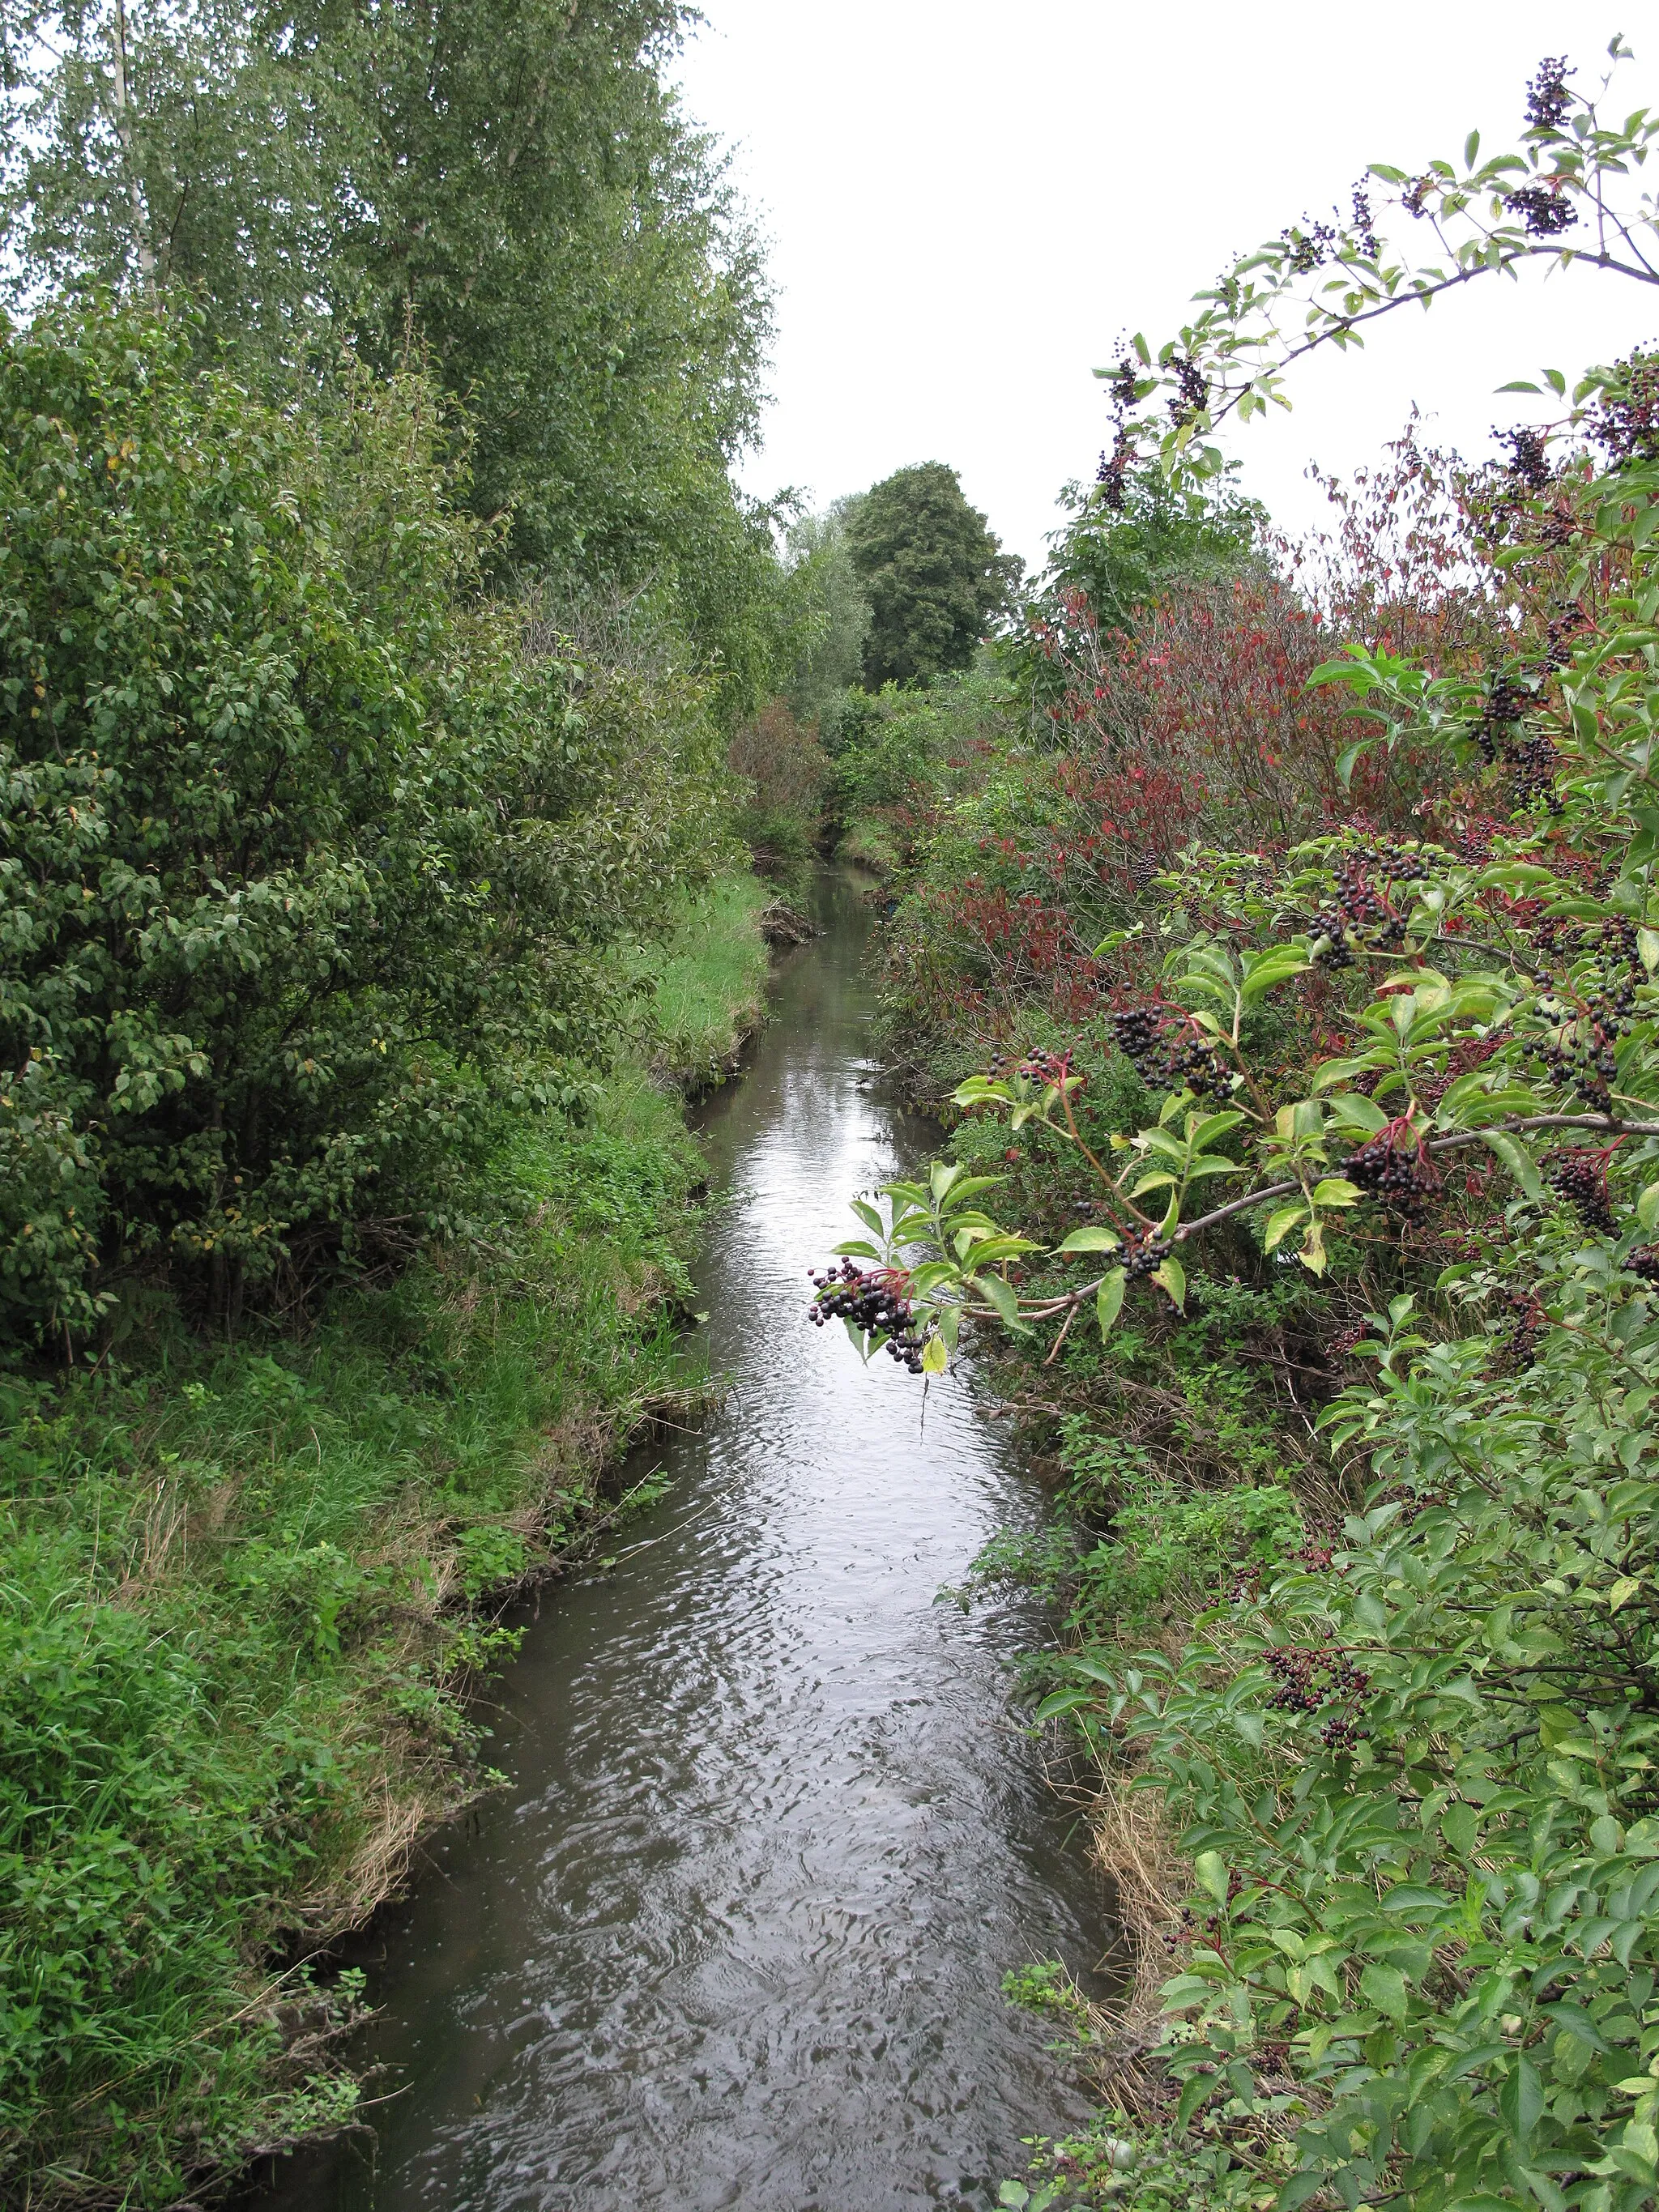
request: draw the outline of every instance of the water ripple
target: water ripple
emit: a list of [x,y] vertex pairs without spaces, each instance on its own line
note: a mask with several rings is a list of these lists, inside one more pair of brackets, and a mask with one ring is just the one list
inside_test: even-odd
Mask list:
[[379,2142],[295,2160],[259,2205],[290,2212],[905,2212],[921,2205],[984,2206],[1023,2161],[1020,2136],[1063,2126],[1080,2108],[1042,2051],[1042,2031],[1000,2000],[1001,1974],[1038,1955],[1088,1968],[1103,1942],[1102,1899],[1007,1709],[1009,1656],[1032,1625],[1012,1607],[963,1615],[933,1602],[996,1526],[1036,1516],[1033,1486],[994,1444],[956,1383],[920,1388],[884,1361],[866,1375],[847,1342],[805,1322],[806,1272],[844,1234],[846,1196],[909,1162],[922,1139],[872,1086],[860,910],[847,885],[830,886],[831,936],[793,959],[752,1072],[708,1116],[718,1180],[730,1191],[699,1270],[714,1359],[736,1387],[706,1428],[661,1453],[676,1483],[611,1571],[576,1580],[547,1602],[503,1688],[498,1750],[514,1786],[437,1851],[441,1875],[385,1922],[370,2051],[398,2094],[376,2114]]

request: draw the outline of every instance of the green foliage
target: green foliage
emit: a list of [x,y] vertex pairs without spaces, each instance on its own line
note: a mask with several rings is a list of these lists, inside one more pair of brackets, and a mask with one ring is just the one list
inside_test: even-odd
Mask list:
[[1012,703],[1007,684],[996,669],[975,669],[908,689],[890,683],[876,693],[848,692],[828,746],[831,760],[824,785],[824,805],[842,852],[853,858],[875,858],[885,867],[914,863],[924,838],[931,854],[934,841],[964,817],[982,751],[1006,723]]
[[[1181,1819],[1208,1918],[1164,1998],[1176,2022],[1161,2056],[1223,2191],[1234,2167],[1270,2182],[1286,2211],[1330,2189],[1346,2204],[1639,2207],[1656,2189],[1659,1821],[1650,1791],[1654,1644],[1645,1609],[1656,1548],[1649,1411],[1659,1351],[1647,1241],[1659,1209],[1644,1188],[1659,1148],[1659,931],[1646,801],[1658,584],[1650,546],[1659,476],[1637,436],[1607,477],[1563,477],[1550,495],[1570,544],[1534,537],[1518,488],[1509,565],[1571,613],[1484,683],[1425,674],[1363,649],[1323,672],[1362,700],[1383,744],[1432,741],[1516,775],[1510,822],[1460,853],[1426,841],[1401,854],[1374,892],[1351,839],[1320,840],[1273,877],[1209,855],[1170,885],[1231,921],[1176,940],[1164,974],[1192,1044],[1164,1068],[1163,1110],[1097,1172],[1107,1219],[1063,1238],[1048,1258],[1097,1253],[1103,1273],[1083,1291],[990,1289],[983,1259],[1015,1252],[1018,1237],[988,1212],[965,1244],[897,1188],[880,1256],[909,1302],[912,1329],[948,1344],[969,1314],[1030,1330],[1093,1303],[1106,1335],[1141,1274],[1184,1305],[1181,1247],[1240,1210],[1214,1180],[1267,1215],[1262,1243],[1324,1275],[1336,1225],[1369,1203],[1411,1225],[1445,1188],[1439,1158],[1486,1152],[1513,1195],[1468,1214],[1474,1258],[1443,1268],[1439,1294],[1504,1315],[1510,1328],[1425,1338],[1403,1294],[1368,1345],[1378,1380],[1343,1392],[1324,1419],[1334,1446],[1370,1463],[1366,1510],[1348,1519],[1328,1567],[1267,1574],[1268,1588],[1207,1613],[1181,1657],[1089,1656],[1061,1698],[1100,1742],[1129,1747]],[[957,1098],[1089,1154],[1069,1054],[961,1085]],[[1345,977],[1348,1049],[1263,1060],[1251,1024],[1308,975]],[[1534,1130],[1596,1131],[1607,1150],[1575,1155],[1553,1180],[1579,1218],[1564,1221],[1528,1148]]]
[[338,1296],[305,1346],[205,1349],[156,1307],[120,1364],[61,1383],[0,1386],[0,2190],[9,2200],[170,2204],[248,2148],[348,2113],[354,2085],[329,2068],[284,2061],[284,2020],[325,2023],[302,1977],[280,1970],[283,1929],[362,1912],[393,1875],[374,1826],[386,1808],[433,1819],[478,1784],[482,1736],[463,1703],[469,1680],[513,1646],[472,1604],[569,1547],[592,1515],[605,1438],[623,1433],[651,1393],[685,1385],[659,1300],[687,1289],[682,1252],[699,1161],[670,1103],[634,1073],[613,1079],[584,1130],[524,1116],[470,1200],[494,1256],[442,1248],[386,1291]]
[[1218,2212],[1255,2212],[1273,2201],[1273,2172],[1249,2171],[1230,2160],[1225,2154],[1175,2128],[1149,2127],[1125,2110],[1111,2109],[1098,2113],[1086,2128],[1066,2138],[1035,2138],[1028,2182],[1009,2180],[1002,2185],[998,2202],[1013,2212],[1050,2212],[1051,2207],[1075,2205],[1123,2207],[1123,2212],[1190,2212],[1194,2206],[1216,2207]]
[[1191,1443],[1190,1424],[1209,1416],[1208,1450],[1231,1472],[1232,1479],[1212,1489],[1192,1486],[1157,1466],[1147,1449],[1093,1435],[1078,1416],[1068,1423],[1063,1501],[1066,1510],[1105,1523],[1101,1539],[1088,1550],[1080,1544],[1071,1572],[1078,1591],[1068,1626],[1096,1637],[1201,1610],[1243,1577],[1279,1565],[1303,1541],[1303,1522],[1294,1494],[1286,1483],[1251,1481],[1249,1458],[1272,1448],[1237,1401],[1249,1395],[1249,1377],[1219,1364],[1183,1376],[1192,1409],[1185,1437],[1177,1425],[1176,1442]]
[[967,502],[955,471],[936,461],[899,471],[843,507],[848,551],[870,605],[870,625],[864,648],[864,682],[870,691],[968,667],[988,627],[1004,609],[1019,574],[1017,558],[1003,555],[983,516]]
[[[1220,1916],[1164,1996],[1169,2010],[1192,2023],[1168,2054],[1186,2116],[1205,2112],[1220,2140],[1295,2132],[1300,2203],[1317,2186],[1436,2208],[1483,2192],[1501,2203],[1553,2204],[1576,2178],[1581,2201],[1635,2208],[1651,2200],[1659,2029],[1653,1966],[1659,1940],[1659,1826],[1652,1814],[1650,1572],[1659,1496],[1644,1407],[1659,1370],[1659,1328],[1600,1254],[1560,1247],[1551,1273],[1560,1322],[1525,1378],[1495,1386],[1487,1338],[1431,1342],[1413,1331],[1409,1297],[1379,1322],[1377,1381],[1345,1392],[1326,1418],[1337,1443],[1369,1446],[1376,1480],[1324,1571],[1280,1576],[1261,1604],[1212,1615],[1176,1667],[1153,1654],[1120,1671],[1104,1710],[1151,1749]],[[1289,2046],[1298,2094],[1265,2096],[1257,2078],[1269,2045]]]
[[8,65],[0,97],[4,222],[21,299],[91,283],[126,296],[184,295],[199,305],[204,357],[228,346],[248,377],[286,392],[349,337],[362,358],[389,374],[423,347],[445,391],[465,406],[476,433],[470,501],[481,518],[508,518],[492,558],[572,583],[650,590],[717,679],[727,725],[771,689],[775,570],[769,520],[733,494],[727,464],[754,432],[770,313],[759,247],[723,179],[718,151],[681,116],[664,77],[684,18],[674,0],[615,0],[574,13],[560,0],[447,0],[439,8],[258,9],[243,0],[100,0],[67,6],[3,0]]
[[[1638,2212],[1659,2198],[1659,1700],[1652,1409],[1659,1381],[1659,898],[1653,770],[1659,637],[1659,382],[1643,354],[1583,375],[1547,431],[1517,433],[1485,487],[1482,523],[1505,584],[1504,629],[1468,629],[1486,653],[1409,661],[1374,630],[1312,674],[1349,709],[1344,784],[1376,761],[1422,758],[1435,770],[1409,830],[1337,829],[1288,851],[1188,848],[1160,874],[1156,980],[1113,1012],[1110,1030],[1161,1103],[1139,1129],[1097,1145],[1071,1046],[1005,1057],[956,1090],[963,1109],[997,1120],[1011,1163],[1054,1151],[1089,1179],[1093,1219],[1065,1235],[986,1193],[964,1237],[949,1216],[957,1182],[894,1187],[886,1214],[861,1204],[872,1314],[936,1367],[969,1324],[1011,1330],[1046,1367],[1092,1317],[1108,1368],[1130,1336],[1178,1339],[1191,1259],[1250,1229],[1258,1281],[1304,1275],[1307,1296],[1372,1304],[1370,1336],[1340,1335],[1309,1365],[1327,1462],[1308,1456],[1286,1488],[1318,1504],[1318,1536],[1294,1548],[1291,1504],[1215,1538],[1245,1569],[1199,1613],[1180,1648],[1126,1644],[1117,1614],[1181,1577],[1183,1542],[1212,1534],[1118,1439],[1097,1453],[1138,1522],[1079,1576],[1108,1597],[1041,1711],[1068,1715],[1113,1792],[1144,1790],[1176,1823],[1193,1887],[1177,1922],[1160,1877],[1148,1886],[1143,1966],[1174,1954],[1152,2067],[1123,2066],[1124,2108],[1073,2143],[1042,2146],[1032,2184],[1007,2184],[1006,2203],[1374,2207],[1380,2212]],[[1134,410],[1159,389],[1171,403],[1164,459],[1174,480],[1220,465],[1194,445],[1225,411],[1257,412],[1289,360],[1403,302],[1530,258],[1573,256],[1567,234],[1594,203],[1608,265],[1653,281],[1640,246],[1652,214],[1616,197],[1653,137],[1650,115],[1605,124],[1547,62],[1533,86],[1522,154],[1389,178],[1448,252],[1443,270],[1382,265],[1363,204],[1340,233],[1296,230],[1232,271],[1154,366],[1146,348],[1114,380],[1122,433],[1102,495],[1122,495],[1138,443]]]
[[1087,2036],[1090,2026],[1090,2008],[1060,1961],[1054,1960],[1036,1961],[1004,1976],[1001,1993],[1009,2003],[1054,2021],[1076,2040]]
[[728,764],[747,787],[750,803],[740,810],[735,827],[749,848],[751,865],[762,874],[799,886],[810,872],[821,825],[821,808],[829,764],[812,726],[802,726],[785,698],[778,696],[738,728],[728,750]]
[[517,619],[477,602],[478,531],[455,507],[433,397],[417,374],[380,385],[349,369],[331,407],[272,411],[222,372],[196,373],[182,326],[144,312],[50,317],[0,349],[0,742],[5,781],[0,889],[6,911],[0,1025],[10,1079],[0,1100],[0,1295],[11,1332],[88,1326],[125,1268],[164,1268],[220,1315],[357,1222],[397,1216],[406,1231],[444,1218],[457,1166],[488,1137],[493,1097],[603,1050],[614,1025],[602,953],[699,866],[713,805],[710,743],[693,693],[656,695],[526,651]]
[[[1324,672],[1363,701],[1382,743],[1434,741],[1518,786],[1474,850],[1416,843],[1373,878],[1348,836],[1304,848],[1279,876],[1216,854],[1194,861],[1170,886],[1217,919],[1176,939],[1164,963],[1165,1006],[1180,1008],[1182,1058],[1157,1060],[1148,1030],[1133,1048],[1164,1086],[1159,1115],[1103,1160],[1089,1144],[1072,1055],[1044,1054],[958,1087],[957,1099],[1093,1164],[1101,1218],[1052,1244],[1030,1287],[1012,1279],[1037,1248],[981,1201],[963,1235],[946,1216],[962,1185],[934,1170],[933,1214],[902,1184],[866,1253],[902,1304],[911,1334],[945,1352],[970,1316],[1029,1332],[1094,1310],[1108,1340],[1142,1276],[1185,1306],[1184,1246],[1243,1212],[1261,1210],[1263,1259],[1290,1253],[1317,1280],[1354,1209],[1407,1230],[1447,1194],[1441,1158],[1487,1157],[1508,1200],[1472,1179],[1438,1295],[1495,1318],[1438,1340],[1415,1333],[1406,1294],[1365,1345],[1378,1379],[1343,1392],[1324,1419],[1334,1448],[1369,1463],[1370,1487],[1325,1567],[1281,1572],[1287,1525],[1259,1561],[1269,1587],[1210,1611],[1181,1656],[1089,1655],[1061,1697],[1100,1744],[1127,1746],[1181,1819],[1208,1918],[1164,2000],[1177,2021],[1161,2057],[1216,2166],[1270,2178],[1286,2211],[1330,2189],[1346,2204],[1587,2206],[1633,2212],[1656,2188],[1659,1906],[1649,1589],[1659,1530],[1649,1465],[1659,1330],[1649,1288],[1659,1138],[1659,908],[1646,790],[1651,758],[1659,470],[1638,447],[1608,477],[1564,476],[1549,495],[1571,544],[1535,538],[1518,489],[1510,570],[1572,611],[1486,683],[1424,673],[1362,649]],[[1331,1056],[1322,1025],[1287,1060],[1252,1026],[1312,975],[1322,1005],[1340,977],[1346,1049]],[[1556,1203],[1528,1148],[1536,1131],[1594,1131],[1606,1147],[1555,1164]],[[1182,1524],[1158,1498],[1138,1540],[1180,1544]],[[1103,1586],[1136,1602],[1134,1544]],[[1094,1279],[1066,1291],[1054,1275],[1073,1254]]]
[[1212,582],[1241,569],[1256,555],[1267,516],[1259,503],[1239,495],[1229,484],[1172,485],[1155,465],[1142,465],[1126,477],[1117,504],[1105,505],[1081,484],[1069,484],[1060,496],[1070,519],[1050,541],[1053,554],[1026,617],[1028,633],[1009,641],[1021,674],[1036,682],[1039,701],[1045,705],[1053,685],[1044,680],[1054,654],[1042,649],[1048,634],[1075,623],[1085,607],[1104,635],[1124,629],[1171,585]]
[[951,732],[948,709],[930,690],[908,691],[890,683],[876,694],[861,693],[848,702],[839,727],[830,791],[839,817],[849,821],[908,798],[936,781]]
[[667,942],[640,957],[640,968],[650,981],[648,1048],[653,1059],[672,1082],[693,1092],[725,1080],[742,1040],[760,1023],[770,960],[759,919],[769,893],[750,877],[725,876],[682,904]]

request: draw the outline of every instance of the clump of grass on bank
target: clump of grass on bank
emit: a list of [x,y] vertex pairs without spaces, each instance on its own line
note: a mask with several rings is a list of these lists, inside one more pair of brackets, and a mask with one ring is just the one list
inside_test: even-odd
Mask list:
[[897,844],[890,825],[876,816],[866,814],[850,823],[836,843],[837,858],[869,871],[884,880],[894,873],[898,865]]
[[718,1085],[733,1071],[743,1045],[762,1021],[769,957],[759,920],[772,895],[752,875],[720,877],[707,890],[686,902],[678,927],[665,949],[650,958],[654,985],[651,1004],[656,1041],[655,1062],[684,1091],[692,1095]]
[[295,1966],[327,1930],[362,1918],[403,1875],[412,1840],[484,1779],[480,1735],[463,1701],[469,1683],[512,1645],[488,1600],[567,1547],[592,1521],[603,1468],[650,1405],[692,1385],[672,1334],[702,1165],[674,1103],[636,1069],[613,1077],[586,1125],[522,1121],[494,1159],[470,1244],[434,1252],[388,1286],[338,1294],[307,1338],[204,1345],[158,1304],[98,1371],[63,1382],[1,1377],[0,1856],[0,2193],[9,2203],[162,2206],[252,2149],[343,2118],[355,2092],[325,2055],[331,2008]]

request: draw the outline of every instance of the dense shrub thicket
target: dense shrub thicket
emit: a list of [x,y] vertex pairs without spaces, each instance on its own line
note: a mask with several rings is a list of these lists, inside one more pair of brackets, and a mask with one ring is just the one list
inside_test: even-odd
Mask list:
[[597,1496],[605,1462],[650,1407],[696,1394],[673,1329],[698,1169],[673,1087],[725,1064],[764,981],[757,884],[710,878],[737,856],[730,741],[786,683],[809,686],[830,616],[823,564],[779,558],[775,516],[737,493],[727,465],[753,427],[769,317],[761,262],[714,149],[682,117],[663,74],[684,16],[654,0],[270,11],[231,0],[0,1],[0,283],[18,317],[0,340],[0,2197],[29,2205],[176,2204],[266,2145],[348,2114],[356,2087],[327,2055],[353,1983],[320,1989],[306,1962],[403,1878],[414,1838],[483,1779],[466,1692],[512,1643],[491,1613],[617,1508]]
[[[1554,391],[1559,419],[1510,434],[1502,463],[1460,478],[1399,456],[1449,534],[1331,565],[1256,545],[1154,580],[1128,622],[1103,622],[1073,575],[1039,646],[1058,680],[1027,685],[966,788],[923,787],[890,955],[897,1033],[955,1089],[955,1158],[866,1204],[830,1297],[867,1346],[891,1335],[912,1366],[938,1372],[969,1321],[1009,1332],[1004,1387],[1057,1434],[1061,1511],[1043,1540],[994,1548],[981,1571],[1036,1579],[1066,1606],[1072,1648],[1044,1662],[1047,1718],[1066,1717],[1100,1777],[1099,1837],[1127,1907],[1131,1989],[1115,2017],[1093,2021],[1056,1971],[1018,1977],[1016,1995],[1067,2019],[1101,2069],[1113,2109],[1002,2191],[1009,2205],[1382,2206],[1405,2212],[1638,2212],[1659,2197],[1659,1632],[1654,1391],[1659,1385],[1659,892],[1654,884],[1659,374],[1643,352]],[[1097,530],[1136,529],[1135,471],[1152,447],[1184,501],[1220,466],[1204,439],[1226,414],[1259,412],[1295,357],[1405,301],[1552,255],[1594,214],[1610,265],[1651,282],[1652,210],[1623,196],[1659,118],[1605,118],[1549,61],[1532,84],[1518,150],[1378,175],[1447,253],[1437,270],[1394,257],[1364,191],[1349,223],[1295,226],[1227,275],[1159,356],[1135,342],[1112,377],[1119,436],[1102,464]],[[1344,500],[1338,552],[1375,506],[1375,483]]]
[[380,1226],[410,1245],[436,1224],[511,1085],[550,1082],[602,1049],[610,1025],[600,957],[622,932],[640,930],[703,855],[712,804],[708,732],[684,686],[640,697],[561,659],[529,654],[514,614],[478,597],[481,532],[458,506],[433,392],[418,372],[380,383],[348,368],[326,404],[274,410],[223,372],[197,372],[183,325],[143,313],[50,317],[0,349],[0,704],[6,784],[0,1120],[0,1279],[11,1329],[85,1331],[126,1269],[157,1266],[222,1318],[307,1250]]

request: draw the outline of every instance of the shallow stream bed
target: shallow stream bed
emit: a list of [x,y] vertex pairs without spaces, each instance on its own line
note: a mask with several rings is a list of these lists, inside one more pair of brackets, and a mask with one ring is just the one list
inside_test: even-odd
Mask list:
[[1035,1522],[1040,1493],[956,1380],[923,1387],[883,1357],[866,1373],[842,1330],[810,1328],[808,1273],[848,1231],[848,1196],[925,1158],[929,1131],[897,1110],[871,1054],[872,996],[860,967],[868,919],[855,884],[826,877],[818,891],[826,936],[788,957],[750,1072],[702,1109],[718,1209],[697,1271],[713,1364],[734,1386],[715,1414],[639,1462],[673,1478],[663,1502],[627,1525],[615,1560],[551,1588],[501,1686],[493,1755],[512,1783],[439,1844],[414,1894],[372,1930],[370,1996],[382,2011],[356,2056],[379,2068],[374,2141],[357,2136],[289,2160],[248,2212],[890,2212],[927,2205],[986,2207],[1025,2161],[1021,2136],[1062,2129],[1084,2110],[1034,2019],[1006,2007],[998,1985],[1010,1968],[1057,1954],[1087,1980],[1107,1938],[1103,1891],[1010,1705],[1012,1659],[1042,1627],[1019,1603],[939,1604],[997,1527]]

